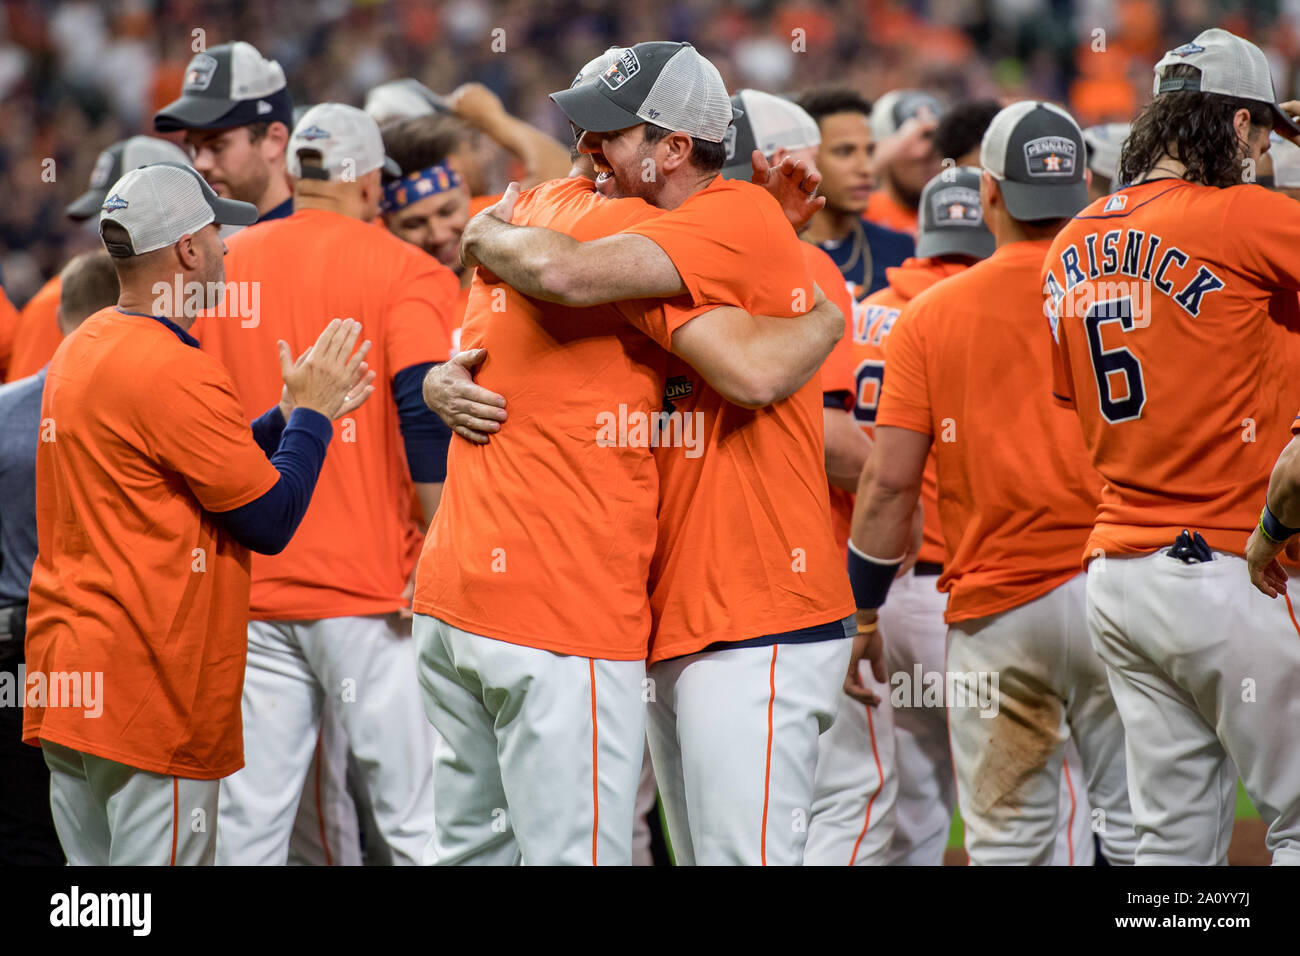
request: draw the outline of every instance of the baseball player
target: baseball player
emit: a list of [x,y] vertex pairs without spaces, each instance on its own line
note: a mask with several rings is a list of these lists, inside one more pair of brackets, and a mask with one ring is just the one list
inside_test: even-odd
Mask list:
[[[99,227],[122,290],[116,307],[97,312],[58,350],[47,372],[40,416],[50,429],[37,450],[39,553],[32,573],[26,644],[29,673],[45,676],[28,695],[22,735],[43,748],[51,774],[51,804],[60,840],[72,864],[211,864],[216,850],[218,781],[243,763],[238,698],[243,675],[249,550],[276,551],[285,547],[306,510],[331,436],[329,417],[355,409],[373,390],[363,364],[368,344],[353,352],[361,327],[350,321],[329,323],[311,351],[295,364],[279,343],[284,393],[250,428],[225,367],[201,351],[188,331],[200,306],[214,306],[224,292],[221,223],[248,224],[257,216],[253,206],[219,198],[188,165],[163,163],[131,171],[108,190]],[[200,291],[177,302],[158,295],[157,287],[177,281]]]
[[856,503],[850,565],[857,601],[868,628],[874,625],[904,552],[931,445],[936,459],[937,497],[946,555],[938,587],[949,594],[945,615],[949,627],[944,683],[954,770],[971,863],[1049,863],[1059,828],[1063,744],[1073,736],[1083,760],[1091,803],[1106,815],[1100,837],[1110,863],[1132,862],[1135,842],[1124,779],[1123,733],[1100,661],[1088,646],[1079,549],[1091,526],[1100,482],[1088,464],[1077,425],[1033,389],[1050,378],[1051,354],[1031,306],[1039,297],[1038,277],[1052,235],[1086,203],[1081,133],[1067,113],[1050,105],[1025,100],[999,112],[982,142],[981,207],[998,246],[995,254],[917,295],[901,312],[889,336],[873,458]]
[[[853,329],[853,353],[857,383],[854,414],[864,431],[873,432],[885,365],[885,345],[901,310],[917,295],[949,276],[959,274],[992,253],[996,242],[984,223],[979,195],[980,171],[976,168],[952,167],[933,179],[922,193],[917,257],[888,272],[890,285],[864,300],[864,321]],[[946,847],[956,795],[945,707],[915,705],[913,695],[868,687],[873,696],[890,698],[894,729],[898,787],[897,832],[885,855],[886,862],[907,865],[940,865]],[[933,453],[927,458],[922,484],[923,536],[915,566],[893,582],[889,599],[879,612],[886,671],[908,686],[930,674],[943,674],[947,630],[944,615],[948,596],[934,587],[945,559]],[[1090,865],[1094,854],[1084,782],[1073,741],[1066,742],[1061,787],[1061,829],[1052,863]],[[824,740],[849,752],[865,753],[869,740],[861,735],[854,739],[838,722]],[[958,103],[942,122],[950,122],[964,107]],[[952,152],[965,153],[959,141]]]
[[293,107],[281,64],[265,58],[248,42],[238,41],[197,53],[187,65],[180,97],[154,115],[154,129],[161,133],[183,132],[186,145],[192,152],[194,165],[218,195],[251,203],[258,208],[258,222],[288,217],[293,211],[292,193],[286,167],[286,146],[293,123]]
[[921,189],[939,170],[940,155],[935,146],[933,134],[944,112],[942,104],[931,94],[918,90],[901,89],[887,92],[873,104],[870,116],[873,172],[879,187],[873,192],[863,213],[865,218],[880,225],[916,236],[918,227],[918,208]]
[[[0,418],[6,425],[0,432],[0,667],[15,687],[27,688],[22,671],[26,617],[31,570],[37,555],[35,458],[40,441],[42,392],[46,377],[44,369],[31,377],[0,387]],[[66,862],[53,826],[49,801],[49,771],[39,751],[22,744],[22,700],[0,701],[0,865],[60,865]],[[117,303],[120,292],[115,271],[107,254],[102,251],[75,256],[60,273],[59,327],[66,335],[89,316]]]
[[[1268,62],[1260,48],[1222,29],[1210,29],[1166,54],[1155,66],[1154,101],[1135,119],[1120,161],[1120,190],[1088,207],[1056,237],[1042,269],[1044,304],[1056,344],[1055,395],[1077,413],[1088,455],[1106,483],[1086,548],[1088,623],[1125,727],[1129,785],[1138,835],[1138,864],[1219,864],[1224,863],[1233,822],[1237,773],[1268,828],[1265,842],[1276,863],[1300,863],[1300,763],[1287,735],[1300,717],[1300,642],[1289,600],[1270,601],[1251,586],[1245,553],[1256,576],[1289,533],[1277,511],[1259,511],[1263,500],[1281,507],[1286,494],[1265,491],[1275,449],[1288,444],[1288,426],[1300,404],[1286,322],[1294,322],[1300,277],[1295,254],[1300,237],[1292,200],[1241,180],[1267,147],[1270,128],[1295,141],[1300,103],[1276,105]],[[1232,232],[1234,224],[1250,224],[1246,240]],[[1189,375],[1213,387],[1188,388]]]
[[[75,222],[83,222],[98,216],[109,187],[129,171],[153,162],[179,162],[189,164],[189,159],[183,150],[166,140],[140,135],[116,142],[100,153],[92,170],[87,190],[65,208],[65,215]],[[63,337],[57,315],[60,298],[60,277],[56,274],[43,285],[22,309],[14,336],[13,351],[5,381],[13,381],[33,375],[46,365]]]
[[1091,175],[1089,183],[1089,200],[1095,200],[1109,194],[1122,183],[1117,180],[1121,151],[1130,131],[1130,123],[1110,123],[1089,127],[1083,131],[1087,154],[1086,163]]
[[293,820],[326,711],[339,720],[359,766],[384,846],[373,848],[379,861],[418,865],[432,831],[432,743],[412,669],[414,650],[399,612],[409,605],[411,540],[419,532],[409,513],[413,487],[427,518],[436,510],[445,471],[445,433],[419,397],[423,374],[451,351],[446,318],[455,296],[455,278],[432,258],[371,224],[381,201],[381,168],[396,174],[372,119],[353,107],[326,103],[305,112],[290,138],[289,169],[295,180],[296,212],[231,237],[227,276],[239,288],[256,288],[261,304],[254,318],[204,316],[202,348],[226,362],[248,408],[267,398],[258,344],[282,338],[300,350],[319,315],[354,316],[380,346],[372,358],[378,396],[362,412],[339,423],[340,450],[323,469],[316,500],[294,542],[282,555],[253,561],[249,627],[249,661],[243,699],[247,767],[223,783],[220,863],[284,863]]
[[[660,476],[659,540],[650,580],[654,625],[650,662],[656,693],[649,715],[650,743],[673,844],[680,862],[801,863],[819,734],[830,725],[838,697],[827,676],[846,646],[848,628],[824,485],[810,487],[808,475],[824,473],[818,382],[805,383],[787,400],[766,390],[752,392],[746,405],[772,407],[757,411],[730,405],[685,364],[673,362],[668,369],[672,412],[700,415],[705,439],[698,460],[661,447],[655,454]],[[725,295],[745,309],[781,313],[810,286],[797,241],[775,207],[749,185],[715,176],[725,159],[724,139],[732,111],[717,71],[686,44],[648,43],[626,49],[594,83],[581,83],[553,97],[582,135],[578,148],[594,157],[598,189],[610,196],[640,196],[669,211],[617,236],[589,242],[478,216],[466,229],[464,249],[518,290],[573,306],[650,295]],[[703,542],[721,542],[724,529],[747,528],[748,546],[724,557]],[[648,330],[667,349],[683,337],[671,326]],[[715,347],[735,348],[738,338],[724,334]],[[643,160],[655,164],[655,175],[642,177]],[[782,509],[765,509],[758,502],[779,500]],[[731,732],[716,733],[723,712]],[[668,91],[685,89],[692,95],[679,100]]]
[[908,234],[881,226],[862,217],[876,185],[872,170],[871,106],[861,95],[845,87],[810,91],[799,98],[799,105],[818,122],[821,141],[817,154],[817,166],[826,203],[803,230],[802,238],[821,247],[836,263],[856,303],[886,285],[885,269],[900,264],[914,253],[914,239]]

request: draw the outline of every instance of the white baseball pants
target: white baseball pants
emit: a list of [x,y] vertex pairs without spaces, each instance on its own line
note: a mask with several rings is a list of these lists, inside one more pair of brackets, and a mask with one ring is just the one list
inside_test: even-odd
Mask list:
[[1123,728],[1107,683],[1105,670],[1088,639],[1084,576],[1078,575],[1052,591],[1014,609],[950,626],[946,667],[968,699],[949,701],[948,718],[959,803],[965,825],[967,850],[972,864],[1050,864],[1061,827],[1062,762],[1067,738],[1073,738],[1081,758],[1094,825],[1109,863],[1132,864],[1137,841],[1126,787]]
[[[943,676],[947,630],[943,617],[947,595],[935,589],[936,576],[909,574],[895,581],[879,616],[890,683],[876,685],[867,666],[860,671],[885,703],[877,709],[866,708],[844,694],[834,725],[821,737],[816,792],[804,862],[809,865],[942,865],[956,801],[956,785],[949,744],[947,710],[941,698],[936,706],[914,705],[909,683],[904,693],[902,677],[914,682],[917,673]],[[1055,865],[1091,865],[1095,858],[1085,784],[1074,743],[1067,740],[1060,791],[1060,825],[1051,862]]]
[[882,704],[873,708],[856,700],[841,690],[834,723],[819,739],[813,805],[804,854],[804,865],[882,865],[895,835],[898,780],[896,771],[894,712],[890,703],[888,684],[875,682],[869,663],[861,662],[858,669],[863,682],[881,698]]
[[417,679],[414,645],[398,614],[335,618],[307,622],[253,621],[249,623],[249,649],[242,704],[246,766],[223,781],[217,859],[220,865],[282,865],[287,862],[289,842],[326,708],[335,716],[358,763],[383,842],[378,862],[405,865],[419,865],[433,828],[432,733],[423,715]]
[[802,865],[812,810],[819,738],[834,721],[851,650],[851,638],[801,644],[780,644],[697,653],[655,664],[650,669],[655,695],[648,708],[648,735],[676,864],[682,865]]
[[357,804],[349,785],[349,750],[346,732],[331,709],[323,708],[317,742],[300,799],[290,838],[288,865],[327,866],[357,866],[362,865],[360,827]]
[[632,865],[633,821],[645,747],[644,662],[591,659],[516,645],[462,631],[434,617],[415,614],[414,634],[418,647],[419,675],[427,716],[439,733],[435,751],[436,825],[426,861],[437,864]]
[[212,865],[215,859],[220,781],[183,778],[148,772],[47,741],[42,741],[43,756],[51,772],[51,807],[56,831],[70,865]]
[[1088,618],[1095,647],[1106,664],[1112,691],[1126,730],[1129,787],[1139,836],[1138,864],[1224,865],[1233,823],[1237,772],[1267,827],[1266,842],[1276,864],[1300,864],[1300,752],[1295,745],[1295,729],[1300,726],[1300,632],[1288,596],[1271,600],[1251,586],[1244,558],[1217,551],[1210,562],[1186,564],[1163,550],[1147,556],[1093,560],[1087,576]]

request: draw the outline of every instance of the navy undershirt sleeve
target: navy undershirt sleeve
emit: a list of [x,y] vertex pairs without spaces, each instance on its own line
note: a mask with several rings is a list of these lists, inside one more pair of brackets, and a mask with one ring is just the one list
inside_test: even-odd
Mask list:
[[449,427],[424,402],[422,389],[424,378],[437,363],[421,363],[401,370],[393,378],[393,393],[399,416],[399,426],[403,438],[410,475],[414,482],[435,483],[445,481],[448,449],[452,433]]
[[[215,513],[215,517],[236,541],[253,551],[264,554],[277,554],[286,547],[301,521],[309,504],[334,428],[327,417],[313,410],[296,407],[282,430],[278,446],[270,457],[271,463],[280,474],[279,480],[269,491],[251,502],[229,511]],[[264,422],[262,436],[257,439],[260,446],[268,433],[270,426]],[[257,421],[269,417],[270,411]],[[259,432],[255,421],[254,434]],[[278,408],[273,413],[279,418]]]
[[269,459],[273,456],[277,449],[286,424],[277,403],[251,423],[253,438]]

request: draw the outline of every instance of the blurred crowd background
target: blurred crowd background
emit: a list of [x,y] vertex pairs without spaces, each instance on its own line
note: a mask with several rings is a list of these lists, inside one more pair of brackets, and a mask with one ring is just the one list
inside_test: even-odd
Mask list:
[[0,263],[8,296],[19,307],[71,254],[96,242],[93,227],[70,224],[61,210],[84,189],[99,149],[136,132],[152,133],[152,113],[178,95],[184,67],[196,49],[241,38],[284,66],[296,105],[333,100],[361,105],[368,88],[389,79],[413,75],[440,92],[474,79],[496,91],[511,111],[567,142],[568,129],[546,93],[566,87],[580,65],[610,45],[653,39],[689,40],[717,64],[731,89],[749,86],[780,93],[825,83],[851,83],[871,98],[901,86],[929,88],[943,96],[1043,97],[1067,104],[1081,124],[1130,119],[1150,95],[1152,67],[1161,54],[1210,26],[1221,26],[1256,41],[1270,57],[1281,100],[1295,96],[1300,70],[1300,0],[793,0],[358,0],[205,0],[5,0],[0,18],[0,244]]

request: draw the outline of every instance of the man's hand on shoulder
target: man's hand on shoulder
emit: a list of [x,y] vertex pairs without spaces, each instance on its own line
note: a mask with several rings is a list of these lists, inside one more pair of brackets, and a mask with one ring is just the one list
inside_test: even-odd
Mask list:
[[486,358],[486,350],[480,348],[460,352],[449,361],[430,370],[423,383],[423,395],[427,406],[432,410],[459,436],[475,444],[486,444],[507,418],[504,397],[474,384],[472,370]]
[[477,244],[489,239],[495,229],[512,222],[515,206],[520,194],[520,185],[516,182],[511,182],[498,202],[484,209],[469,221],[464,231],[460,248],[461,264],[468,269],[473,268],[480,263],[474,253]]
[[752,182],[766,189],[778,202],[796,232],[802,230],[816,213],[826,204],[826,198],[815,195],[822,179],[820,173],[810,170],[806,164],[787,156],[775,166],[769,164],[761,151],[755,149],[751,157],[753,169]]

